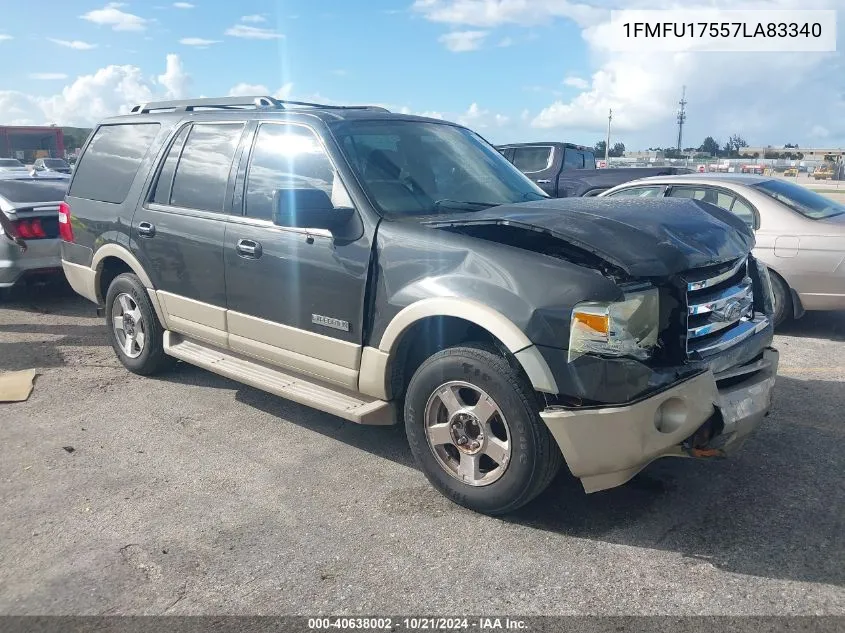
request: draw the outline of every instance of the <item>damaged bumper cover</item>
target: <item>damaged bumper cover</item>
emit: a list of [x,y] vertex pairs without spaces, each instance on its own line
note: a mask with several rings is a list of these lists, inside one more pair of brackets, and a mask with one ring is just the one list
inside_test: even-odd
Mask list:
[[668,456],[691,457],[724,456],[739,448],[769,412],[779,359],[778,350],[768,347],[753,361],[718,374],[708,370],[640,401],[622,406],[591,408],[549,407],[540,414],[559,446],[573,475],[580,478],[587,493],[622,485],[655,459]]

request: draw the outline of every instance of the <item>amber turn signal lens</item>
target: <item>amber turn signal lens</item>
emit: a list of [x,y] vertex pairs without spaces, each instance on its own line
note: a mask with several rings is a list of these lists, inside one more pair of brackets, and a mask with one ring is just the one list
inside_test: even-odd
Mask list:
[[609,316],[582,312],[575,312],[573,316],[575,321],[580,323],[597,332],[604,334],[608,334],[609,330]]

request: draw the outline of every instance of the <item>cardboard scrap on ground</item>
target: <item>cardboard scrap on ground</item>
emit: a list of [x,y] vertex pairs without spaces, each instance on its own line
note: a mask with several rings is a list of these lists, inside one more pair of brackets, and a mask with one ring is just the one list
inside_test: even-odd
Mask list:
[[33,382],[37,373],[35,370],[23,370],[25,371],[7,372],[0,373],[0,403],[5,402],[20,402],[28,399],[33,389]]

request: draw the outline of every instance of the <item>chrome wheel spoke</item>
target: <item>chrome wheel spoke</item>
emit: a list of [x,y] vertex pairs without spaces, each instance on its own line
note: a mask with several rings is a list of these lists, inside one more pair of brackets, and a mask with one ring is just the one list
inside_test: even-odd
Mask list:
[[124,330],[123,319],[122,317],[118,316],[117,316],[113,318],[113,326],[115,330],[122,331]]
[[509,444],[490,434],[487,438],[483,451],[491,459],[497,464],[501,466],[506,464],[509,458]]
[[476,405],[467,410],[477,417],[479,422],[485,427],[489,421],[498,411],[498,409],[494,402],[488,397],[481,395]]
[[131,310],[129,313],[132,318],[136,324],[140,325],[143,321],[143,317],[139,309],[136,305],[135,309]]
[[133,310],[131,302],[129,296],[125,294],[121,294],[118,298],[118,301],[121,307],[121,314],[127,313],[131,314]]
[[480,454],[471,455],[462,453],[460,456],[460,462],[458,468],[458,472],[463,479],[469,483],[474,483],[481,478],[480,467]]
[[446,408],[448,415],[452,416],[463,407],[459,399],[455,388],[447,385],[438,390],[436,394]]
[[139,351],[143,350],[145,341],[145,333],[142,331],[138,331],[134,337]]
[[123,343],[123,349],[126,354],[131,357],[134,352],[134,336],[126,336]]
[[438,446],[453,443],[449,423],[442,423],[440,424],[436,424],[428,427],[428,434],[432,445]]

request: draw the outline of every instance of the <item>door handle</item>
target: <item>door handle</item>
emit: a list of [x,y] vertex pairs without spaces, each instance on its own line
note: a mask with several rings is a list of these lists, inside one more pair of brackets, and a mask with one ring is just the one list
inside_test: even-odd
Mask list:
[[538,184],[551,184],[552,181],[548,179],[539,179],[535,181]]
[[155,234],[155,226],[148,222],[140,222],[137,229],[140,236],[147,237],[153,237]]
[[239,239],[236,245],[236,250],[241,257],[256,259],[262,256],[262,248],[260,243],[256,241],[248,239]]

